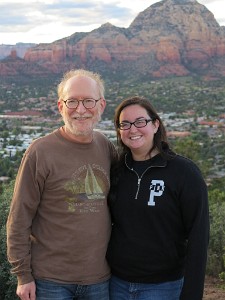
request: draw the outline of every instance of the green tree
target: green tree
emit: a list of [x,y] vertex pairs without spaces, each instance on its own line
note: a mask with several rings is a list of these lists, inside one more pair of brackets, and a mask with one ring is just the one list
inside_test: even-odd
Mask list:
[[225,199],[224,184],[222,188],[209,189],[209,200],[210,222],[210,236],[208,256],[207,273],[217,277],[225,271],[225,264],[224,260],[225,252]]
[[174,145],[173,149],[179,154],[181,154],[191,159],[196,162],[197,161],[198,161],[200,156],[201,150],[201,145],[195,141],[194,141],[192,137],[187,137],[185,138],[177,139]]
[[1,214],[0,223],[0,238],[1,242],[0,247],[0,299],[9,300],[19,299],[16,295],[16,278],[10,273],[10,269],[11,267],[7,260],[6,239],[6,224],[9,211],[10,203],[12,198],[14,183],[12,180],[9,184],[5,185],[4,184],[2,188],[2,192],[0,195],[0,216]]
[[172,147],[174,151],[192,160],[197,164],[200,169],[202,173],[204,178],[206,178],[212,165],[212,162],[208,159],[206,159],[204,151],[205,151],[205,145],[202,141],[200,144],[199,140],[196,140],[196,138],[191,136],[191,137],[182,138],[178,139],[173,142],[172,143]]

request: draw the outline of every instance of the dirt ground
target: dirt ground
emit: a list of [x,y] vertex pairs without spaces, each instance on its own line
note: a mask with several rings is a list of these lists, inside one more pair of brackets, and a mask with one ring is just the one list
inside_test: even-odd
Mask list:
[[218,287],[222,283],[217,279],[215,279],[210,277],[206,277],[205,284],[204,295],[203,299],[206,300],[225,300],[225,290]]

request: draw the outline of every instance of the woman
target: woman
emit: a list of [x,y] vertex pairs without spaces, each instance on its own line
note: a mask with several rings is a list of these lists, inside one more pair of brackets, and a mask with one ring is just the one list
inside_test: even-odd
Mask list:
[[112,272],[112,277],[110,285],[110,300],[126,300],[130,299],[147,300],[198,300],[202,299],[207,253],[209,227],[207,190],[206,185],[197,166],[190,160],[174,153],[169,147],[167,140],[165,128],[158,114],[148,100],[139,97],[135,97],[123,101],[115,111],[115,124],[117,132],[118,144],[121,151],[119,162],[112,172],[112,186],[109,201],[113,222],[111,239],[109,245],[107,256]]

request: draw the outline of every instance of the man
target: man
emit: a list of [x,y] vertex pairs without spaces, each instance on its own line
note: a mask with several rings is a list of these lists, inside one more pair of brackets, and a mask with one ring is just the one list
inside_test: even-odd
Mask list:
[[65,74],[58,88],[58,108],[61,114],[65,125],[44,137],[38,139],[32,143],[25,153],[20,166],[16,180],[14,194],[7,223],[7,235],[8,257],[12,267],[12,273],[16,274],[18,279],[17,294],[22,300],[40,300],[44,299],[55,300],[73,299],[108,300],[108,281],[110,273],[105,257],[106,250],[110,233],[110,218],[106,200],[109,189],[109,176],[111,162],[115,154],[115,149],[105,136],[93,129],[100,119],[106,105],[104,97],[104,84],[99,75],[85,70],[72,70]]

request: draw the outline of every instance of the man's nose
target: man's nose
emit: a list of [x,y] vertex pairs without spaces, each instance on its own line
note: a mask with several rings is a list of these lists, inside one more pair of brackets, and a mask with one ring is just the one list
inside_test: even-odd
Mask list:
[[79,100],[78,105],[76,109],[77,112],[82,112],[86,111],[86,110],[85,106],[84,106],[82,101],[80,101]]

